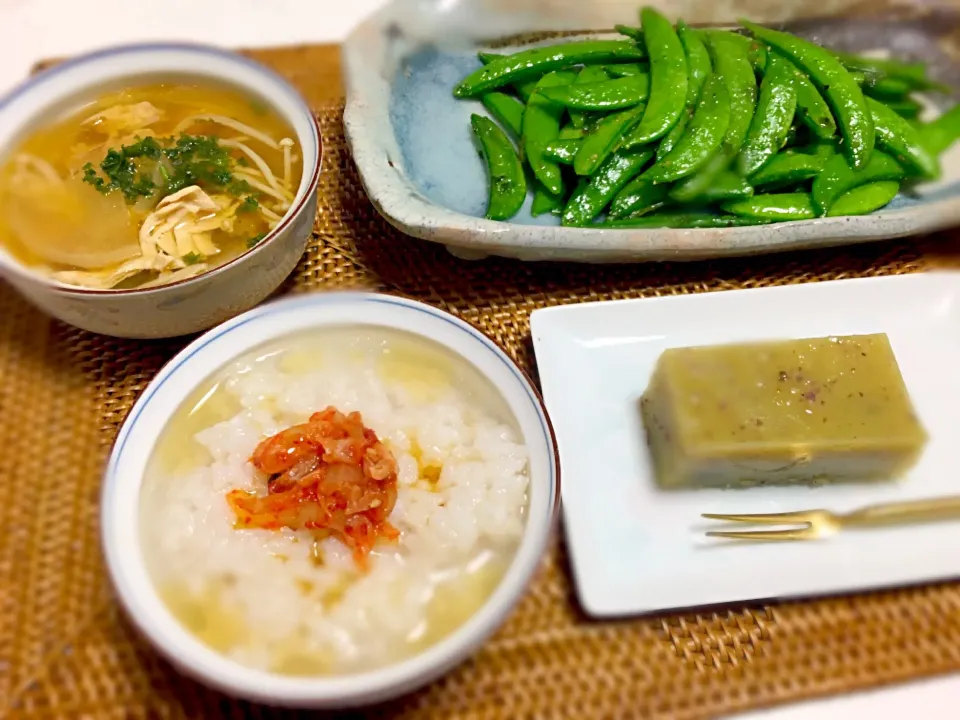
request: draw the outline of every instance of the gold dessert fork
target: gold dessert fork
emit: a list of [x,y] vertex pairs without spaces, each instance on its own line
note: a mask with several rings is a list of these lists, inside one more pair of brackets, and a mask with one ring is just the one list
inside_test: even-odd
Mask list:
[[778,513],[756,514],[724,514],[704,513],[702,518],[760,525],[801,525],[791,529],[745,531],[707,531],[706,536],[735,539],[767,541],[805,540],[823,537],[848,529],[863,529],[894,525],[960,519],[960,496],[947,496],[922,500],[877,504],[846,513],[836,513],[823,509]]

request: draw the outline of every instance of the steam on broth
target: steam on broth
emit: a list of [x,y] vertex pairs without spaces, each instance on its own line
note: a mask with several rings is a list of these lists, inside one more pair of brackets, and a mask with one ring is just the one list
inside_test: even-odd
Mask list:
[[[141,496],[141,538],[146,565],[158,592],[173,615],[201,641],[242,664],[283,674],[304,675],[354,673],[407,658],[443,638],[472,616],[493,592],[515,553],[525,525],[528,485],[527,450],[506,403],[474,367],[445,350],[403,333],[376,328],[358,327],[315,331],[285,338],[229,365],[198,388],[170,420],[151,457]],[[361,452],[353,454],[350,441],[358,442]]]
[[105,95],[30,135],[0,167],[0,244],[25,265],[62,283],[97,289],[147,288],[193,277],[226,262],[254,247],[288,212],[300,181],[302,160],[293,129],[263,102],[229,87],[171,82],[128,88]]

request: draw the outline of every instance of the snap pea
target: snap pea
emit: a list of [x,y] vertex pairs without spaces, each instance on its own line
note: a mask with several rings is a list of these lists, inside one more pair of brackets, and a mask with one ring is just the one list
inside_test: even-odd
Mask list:
[[648,74],[649,68],[647,65],[636,63],[622,63],[620,64],[607,65],[603,67],[607,74],[613,77],[624,77],[642,74]]
[[854,167],[858,168],[866,166],[874,147],[875,139],[872,118],[860,88],[847,70],[834,55],[825,49],[799,37],[773,30],[742,20],[742,25],[750,30],[755,36],[783,53],[809,75],[814,84],[820,89],[835,115],[844,139],[845,151],[849,156]]
[[684,108],[688,89],[688,72],[686,58],[683,47],[671,23],[662,14],[650,7],[644,7],[640,12],[645,44],[650,56],[650,87],[647,108],[640,122],[631,133],[626,145],[631,147],[651,142],[665,135],[677,120]]
[[726,85],[719,75],[710,75],[703,88],[702,96],[687,130],[677,144],[665,157],[643,174],[646,179],[656,182],[672,182],[697,172],[717,152],[726,134],[731,118],[731,104]]
[[631,149],[624,137],[640,120],[645,112],[645,106],[641,105],[630,109],[606,116],[597,125],[593,131],[584,138],[574,161],[574,168],[577,174],[583,176],[591,176],[623,139],[623,149]]
[[502,92],[495,91],[481,96],[481,102],[487,109],[515,139],[519,139],[521,135],[524,110],[524,104],[515,98]]
[[947,111],[920,129],[921,138],[926,148],[932,153],[938,155],[946,150],[960,138],[960,104],[957,104]]
[[705,191],[697,200],[705,204],[746,199],[754,195],[754,187],[745,179],[738,174],[728,170],[719,174],[712,186]]
[[831,110],[818,89],[814,85],[806,74],[794,66],[794,74],[793,78],[797,97],[797,113],[803,123],[818,137],[822,139],[831,139],[837,132],[837,126]]
[[760,169],[784,144],[795,114],[796,106],[796,91],[792,77],[792,69],[775,54],[770,54],[767,69],[761,84],[756,113],[749,128],[746,140],[737,160],[737,168],[742,175],[748,176]]
[[558,139],[563,140],[580,139],[584,137],[588,134],[585,128],[576,128],[571,125],[569,125],[561,129]]
[[757,98],[757,90],[756,79],[742,42],[736,39],[734,34],[726,31],[707,31],[708,46],[715,71],[729,90],[730,120],[724,141],[724,149],[732,158],[739,152],[743,145],[756,110]]
[[768,52],[766,46],[754,39],[741,34],[737,32],[730,32],[727,39],[732,42],[736,42],[742,46],[755,72],[760,75],[764,74],[766,70]]
[[[535,89],[540,76],[537,75],[529,79],[518,81],[511,84],[511,88],[515,91],[519,99],[525,104],[528,102]],[[505,56],[499,54],[486,52],[478,52],[478,59],[485,65]]]
[[657,160],[658,162],[667,156],[684,134],[693,112],[691,108],[687,108],[681,115],[677,122],[660,142],[657,148]]
[[931,154],[923,145],[920,133],[903,118],[887,106],[868,96],[866,100],[872,116],[878,145],[892,155],[902,164],[913,169],[924,179],[936,179],[940,173],[939,163],[935,155]]
[[643,30],[640,28],[630,26],[622,24],[615,25],[615,30],[622,35],[640,43],[643,43],[644,39]]
[[542,94],[553,102],[575,110],[608,111],[636,106],[648,98],[650,83],[648,75],[637,75],[610,80],[542,89]]
[[489,196],[486,217],[493,220],[505,220],[514,216],[522,206],[526,196],[526,181],[523,167],[516,151],[504,131],[491,120],[484,116],[473,114],[470,121],[487,163],[489,178]]
[[729,202],[721,205],[723,210],[737,216],[780,221],[786,221],[810,219],[816,217],[810,194],[806,193],[782,193],[780,194],[760,194],[746,200]]
[[[603,81],[609,79],[607,71],[601,66],[587,66],[582,69],[573,84],[578,85]],[[585,126],[586,117],[585,113],[575,110],[569,110],[571,124],[575,127],[581,128]]]
[[883,103],[905,120],[917,120],[922,110],[922,105],[918,102],[910,98],[906,98],[902,100],[889,100]]
[[864,81],[861,85],[863,92],[868,95],[883,100],[899,100],[907,96],[912,89],[909,83],[902,79],[865,74]]
[[498,57],[469,75],[454,88],[454,95],[459,98],[472,97],[496,88],[561,68],[582,64],[593,64],[621,60],[627,61],[646,58],[646,53],[637,43],[629,41],[595,40],[586,40],[529,49],[506,56]]
[[848,191],[836,199],[829,209],[828,216],[862,215],[871,213],[884,207],[891,202],[898,192],[900,185],[895,181],[879,181],[860,186]]
[[633,179],[615,196],[608,211],[608,217],[615,219],[637,216],[658,209],[664,205],[668,197],[669,185],[663,184],[656,184],[640,176]]
[[631,150],[620,150],[609,156],[591,177],[589,182],[580,186],[574,193],[564,209],[562,220],[564,226],[583,226],[592,221],[621,189],[643,168],[654,154],[647,148],[636,148]]
[[827,160],[822,171],[815,179],[812,186],[812,197],[817,213],[821,215],[827,214],[835,199],[844,193],[858,186],[879,180],[901,180],[907,176],[905,169],[893,157],[879,150],[873,153],[866,166],[856,169],[851,166],[848,159],[843,154],[838,154]]
[[662,228],[720,228],[769,224],[771,220],[764,218],[741,217],[730,215],[720,215],[703,212],[665,212],[640,217],[606,221],[596,227],[649,229]]
[[777,154],[758,171],[750,176],[750,181],[754,186],[767,188],[799,183],[816,177],[824,168],[828,159],[827,155],[811,154],[793,151],[784,151]]
[[890,59],[867,58],[843,52],[833,53],[843,64],[849,70],[883,75],[902,80],[917,90],[936,90],[949,93],[952,89],[944,84],[928,79],[926,64],[919,62],[906,62]]
[[560,214],[565,204],[564,196],[554,195],[548,192],[541,184],[537,183],[531,207],[531,214],[534,218],[547,213]]
[[686,104],[689,108],[695,106],[699,99],[704,83],[712,71],[711,61],[707,50],[699,34],[694,31],[681,20],[678,20],[676,28],[678,37],[683,48],[687,60],[688,78],[688,86]]
[[544,148],[544,155],[549,159],[562,164],[572,165],[580,147],[581,141],[577,139],[562,140],[558,139],[547,144]]
[[676,183],[671,189],[669,193],[671,199],[679,203],[687,203],[698,201],[710,188],[715,183],[718,176],[727,169],[730,163],[731,157],[726,151],[722,150],[711,157],[700,171]]
[[551,193],[558,195],[563,192],[563,181],[560,169],[557,163],[548,159],[544,154],[545,146],[557,138],[564,109],[541,95],[540,90],[550,87],[569,84],[575,77],[574,73],[567,71],[550,72],[537,83],[537,91],[531,97],[524,114],[522,130],[522,142],[524,155],[528,164],[536,177]]

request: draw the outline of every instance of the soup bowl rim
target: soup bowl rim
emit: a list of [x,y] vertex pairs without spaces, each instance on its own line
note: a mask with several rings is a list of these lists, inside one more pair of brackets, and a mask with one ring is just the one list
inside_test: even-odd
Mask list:
[[[101,494],[101,540],[109,578],[129,618],[161,653],[190,675],[219,690],[254,701],[304,708],[345,708],[382,701],[413,690],[444,674],[475,651],[502,623],[520,599],[543,559],[560,511],[560,457],[556,436],[543,400],[531,378],[489,334],[453,314],[424,303],[384,293],[353,291],[333,291],[278,299],[262,305],[215,328],[193,341],[162,367],[132,407],[118,433],[105,470]],[[149,456],[157,445],[155,435],[149,448],[130,449],[125,447],[139,420],[168,380],[175,380],[177,371],[205,348],[221,342],[217,368],[192,382],[173,383],[184,400],[210,377],[256,349],[292,333],[272,328],[258,333],[255,323],[277,325],[285,314],[335,312],[339,303],[342,313],[364,317],[360,305],[383,319],[337,322],[324,316],[301,322],[296,332],[355,325],[404,331],[447,349],[475,368],[503,397],[530,453],[528,514],[517,547],[495,589],[463,623],[436,643],[404,659],[373,670],[340,675],[291,676],[250,668],[205,645],[178,621],[161,598],[148,571],[143,551],[141,504],[148,463],[133,477],[123,474],[123,453]],[[510,380],[499,382],[480,365],[481,355],[490,363],[502,363]],[[226,336],[241,332],[246,323],[255,324],[233,353]],[[146,425],[168,424],[182,400]],[[414,314],[427,315],[421,332],[410,328],[421,321]],[[534,473],[534,452],[542,459],[540,473]],[[447,333],[437,321],[451,327],[447,340],[437,337]],[[526,426],[516,409],[525,406]],[[398,313],[409,313],[409,318],[397,323]],[[535,428],[543,437],[530,437]]]
[[[264,83],[273,85],[288,93],[308,121],[317,150],[312,166],[304,159],[296,195],[302,195],[287,211],[275,227],[256,245],[224,263],[192,277],[148,288],[100,289],[84,287],[56,281],[36,271],[0,248],[0,267],[28,281],[40,283],[50,290],[63,295],[113,297],[159,293],[170,289],[200,284],[255,256],[282,236],[292,222],[306,210],[306,204],[311,202],[321,174],[324,148],[321,129],[316,116],[298,90],[278,73],[264,64],[233,51],[209,44],[196,42],[136,42],[107,46],[66,59],[31,76],[0,98],[0,112],[4,112],[15,101],[62,73],[116,56],[157,52],[188,52],[215,56],[251,71]],[[97,79],[73,87],[71,92],[81,95],[97,86]],[[292,124],[291,117],[276,107],[272,107],[278,115]],[[52,96],[45,104],[48,108],[64,96],[60,94]],[[302,134],[292,127],[301,149],[304,145]],[[216,75],[195,72],[196,77],[216,79]],[[16,128],[21,129],[31,118],[16,122]],[[130,74],[131,84],[136,84],[138,75]],[[251,92],[250,86],[242,88],[241,92]],[[15,148],[4,144],[7,153]],[[230,78],[219,76],[230,85]],[[161,74],[165,71],[160,68],[155,73]],[[192,73],[177,72],[187,76]]]

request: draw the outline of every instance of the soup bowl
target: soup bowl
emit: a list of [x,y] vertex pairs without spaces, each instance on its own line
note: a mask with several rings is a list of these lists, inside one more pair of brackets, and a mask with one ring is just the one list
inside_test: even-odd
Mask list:
[[186,44],[140,44],[107,49],[78,57],[37,74],[0,102],[0,162],[4,161],[32,131],[62,117],[107,91],[171,78],[227,86],[269,106],[292,129],[303,160],[300,178],[294,178],[294,198],[289,209],[275,227],[252,249],[195,277],[155,287],[111,290],[90,289],[58,282],[24,264],[0,246],[0,276],[40,309],[69,324],[98,333],[131,338],[156,338],[183,335],[203,331],[258,304],[282,283],[296,266],[310,237],[315,217],[322,148],[318,123],[303,99],[289,83],[266,67],[237,54],[210,47]]
[[[283,299],[265,304],[215,328],[190,344],[163,368],[134,405],[120,431],[105,471],[101,501],[102,541],[108,572],[123,607],[138,629],[181,671],[221,691],[255,701],[294,707],[341,708],[382,701],[413,690],[436,678],[470,655],[502,623],[519,600],[541,560],[554,527],[560,500],[559,458],[554,433],[540,397],[529,379],[495,342],[468,323],[431,306],[392,296],[368,293],[330,292]],[[526,493],[516,540],[494,586],[446,635],[398,660],[391,659],[374,668],[343,673],[292,676],[254,667],[212,647],[183,625],[161,594],[150,560],[155,537],[144,530],[164,512],[151,491],[151,462],[180,407],[195,407],[191,398],[210,396],[206,383],[237,363],[237,358],[259,353],[281,341],[308,333],[333,331],[359,334],[370,330],[395,332],[443,351],[483,381],[486,397],[495,393],[526,454]],[[236,526],[224,520],[225,532],[235,532]],[[245,565],[253,562],[249,552],[243,555]],[[283,557],[283,568],[297,560]],[[278,584],[268,584],[272,592],[279,593]],[[303,395],[302,379],[294,392]],[[497,463],[493,475],[500,475],[502,466]],[[243,446],[244,464],[250,452]],[[404,541],[402,553],[412,547]]]

